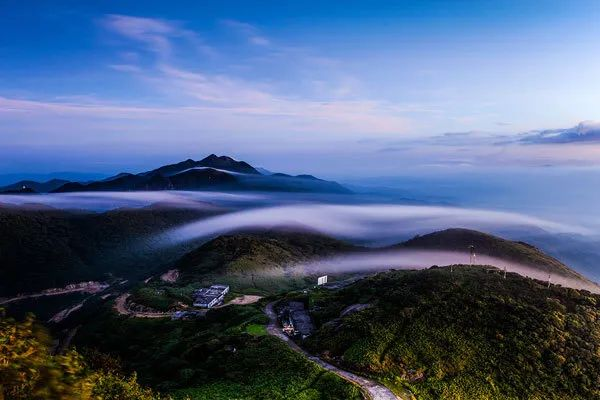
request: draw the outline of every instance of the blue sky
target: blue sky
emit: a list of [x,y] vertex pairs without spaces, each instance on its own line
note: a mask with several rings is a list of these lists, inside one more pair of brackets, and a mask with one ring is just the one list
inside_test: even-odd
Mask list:
[[0,1],[0,173],[70,171],[109,172],[146,169],[157,164],[215,152],[243,158],[255,164],[286,171],[330,174],[389,174],[400,168],[501,168],[507,165],[525,167],[594,167],[600,158],[600,115],[600,3],[596,1],[341,1],[337,2],[165,1]]

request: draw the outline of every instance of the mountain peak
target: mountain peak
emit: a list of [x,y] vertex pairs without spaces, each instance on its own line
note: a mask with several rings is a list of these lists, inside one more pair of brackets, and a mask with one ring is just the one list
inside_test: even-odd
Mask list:
[[230,157],[226,156],[218,156],[215,154],[211,154],[198,162],[198,166],[209,167],[218,169],[222,169],[235,172],[248,174],[261,175],[256,169],[249,164],[243,161],[238,161]]
[[32,181],[22,181],[6,187],[0,187],[0,193],[8,191],[21,191],[25,186],[39,193],[55,192],[106,191],[148,191],[171,190],[238,190],[331,193],[352,193],[338,183],[321,180],[311,175],[303,175],[293,176],[268,172],[262,173],[246,162],[237,160],[231,157],[212,153],[198,162],[190,158],[173,164],[164,165],[155,169],[134,174],[125,172],[106,178],[95,181],[85,182],[73,182],[56,180],[45,183],[40,183]]
[[202,160],[200,161],[205,161],[210,160],[222,158],[229,158],[231,157],[223,156],[217,156],[216,154],[212,153],[206,157]]

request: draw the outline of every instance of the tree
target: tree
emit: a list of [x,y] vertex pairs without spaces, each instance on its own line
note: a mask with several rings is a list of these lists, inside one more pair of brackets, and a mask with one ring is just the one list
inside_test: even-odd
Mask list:
[[50,337],[42,327],[35,323],[33,316],[27,316],[22,323],[6,317],[0,309],[0,400],[117,400],[156,400],[167,399],[138,384],[135,373],[128,378],[115,369],[93,370],[86,363],[82,355],[73,350],[61,355],[51,355],[50,350]]

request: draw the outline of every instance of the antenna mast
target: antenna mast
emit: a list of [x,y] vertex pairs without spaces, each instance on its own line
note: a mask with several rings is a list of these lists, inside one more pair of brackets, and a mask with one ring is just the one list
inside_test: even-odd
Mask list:
[[475,247],[474,245],[470,245],[469,247],[470,255],[470,265],[472,266],[474,263],[476,258]]

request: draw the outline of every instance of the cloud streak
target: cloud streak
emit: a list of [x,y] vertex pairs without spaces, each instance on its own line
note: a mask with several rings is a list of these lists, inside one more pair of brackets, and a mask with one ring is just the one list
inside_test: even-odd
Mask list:
[[[358,253],[344,254],[287,266],[286,273],[305,275],[340,274],[345,273],[365,273],[381,271],[392,269],[424,269],[436,265],[441,266],[465,264],[469,264],[469,252],[464,252],[409,250],[386,250],[364,253]],[[478,255],[476,264],[490,266],[542,281],[547,281],[548,275],[545,265],[540,265],[535,268],[499,258],[482,255]],[[551,278],[551,283],[575,288],[588,290],[595,293],[600,292],[600,287],[577,280],[553,274]]]
[[32,195],[0,195],[0,205],[5,204],[16,207],[32,207],[32,205],[43,205],[65,210],[106,211],[124,207],[135,208],[145,207],[158,204],[164,207],[209,208],[214,209],[221,206],[226,207],[232,206],[236,207],[254,202],[265,201],[265,196],[260,194],[192,191],[157,191],[155,192],[87,192],[59,193]]
[[349,240],[385,244],[393,243],[401,237],[453,227],[462,227],[492,231],[500,228],[529,226],[537,227],[554,232],[589,233],[586,229],[575,226],[571,226],[521,214],[486,210],[445,207],[391,205],[353,205],[308,204],[300,205],[280,206],[246,210],[206,219],[181,226],[166,233],[163,239],[165,246],[200,238],[208,238],[238,230],[257,229],[267,229],[293,226],[307,228],[335,237]]
[[563,129],[554,129],[530,132],[522,135],[518,142],[525,144],[557,144],[580,143],[600,143],[600,122],[592,121],[585,121],[580,123],[575,127]]
[[182,39],[192,43],[195,48],[207,54],[214,55],[214,49],[204,43],[194,31],[184,28],[180,22],[155,18],[148,18],[124,15],[111,14],[100,20],[105,29],[130,40],[140,43],[161,58],[166,59],[172,55],[174,45],[173,41]]
[[239,33],[244,36],[247,41],[253,45],[260,46],[267,46],[271,45],[271,41],[265,36],[261,34],[258,28],[253,25],[239,21],[230,19],[225,20],[221,21],[223,25]]

